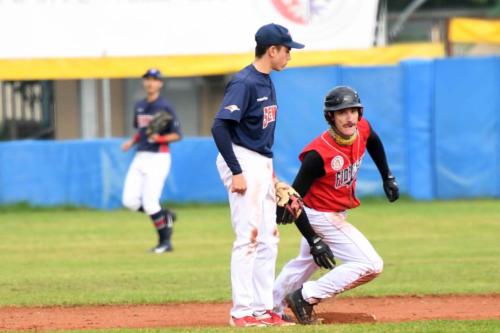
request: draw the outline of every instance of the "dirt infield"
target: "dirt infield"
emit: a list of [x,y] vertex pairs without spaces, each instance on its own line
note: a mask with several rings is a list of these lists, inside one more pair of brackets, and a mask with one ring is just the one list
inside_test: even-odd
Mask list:
[[[0,308],[0,330],[33,330],[78,329],[124,328],[194,327],[219,326],[228,326],[228,319],[229,303],[218,303],[214,304],[200,303],[184,303],[180,304],[152,305],[126,305],[71,307],[6,307]],[[326,301],[317,307],[318,316],[324,318],[324,324],[335,323],[394,322],[439,319],[465,320],[482,319],[500,319],[500,294],[492,295],[402,297],[385,297],[345,298]]]

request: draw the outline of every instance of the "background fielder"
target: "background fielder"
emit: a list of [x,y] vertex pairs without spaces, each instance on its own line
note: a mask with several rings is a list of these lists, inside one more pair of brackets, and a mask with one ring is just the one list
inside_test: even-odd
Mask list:
[[[388,167],[385,152],[381,141],[366,119],[362,118],[363,107],[357,93],[351,87],[339,86],[329,92],[325,99],[324,115],[330,127],[305,147],[300,156],[302,164],[292,186],[304,197],[305,212],[300,215],[296,223],[304,237],[301,242],[299,255],[286,264],[276,280],[273,292],[276,312],[282,313],[287,302],[300,323],[309,324],[314,322],[312,315],[313,306],[322,300],[368,282],[382,272],[383,262],[371,244],[359,230],[347,222],[347,210],[358,206],[360,202],[355,193],[357,175],[366,149],[376,164],[382,178],[386,195],[391,203],[399,198],[398,186]],[[315,281],[306,282],[319,267],[334,268],[333,254],[344,262]]]
[[[136,144],[137,152],[129,168],[125,181],[122,200],[124,206],[132,210],[143,212],[149,215],[158,233],[158,245],[150,250],[155,253],[161,253],[172,251],[171,239],[175,214],[171,211],[160,206],[160,199],[164,184],[170,170],[171,158],[169,151],[169,143],[180,140],[181,136],[180,125],[173,107],[166,99],[160,96],[160,92],[163,85],[162,77],[160,71],[154,68],[148,70],[143,76],[143,86],[147,97],[137,102],[134,108],[134,127],[138,129],[134,137],[123,144],[122,149],[126,151]],[[147,136],[146,131],[154,115],[163,111],[169,113],[173,118],[161,132]]]

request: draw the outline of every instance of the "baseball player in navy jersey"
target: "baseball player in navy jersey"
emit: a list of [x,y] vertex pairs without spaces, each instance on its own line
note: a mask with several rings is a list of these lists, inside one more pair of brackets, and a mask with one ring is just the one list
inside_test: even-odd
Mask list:
[[[275,312],[282,314],[287,303],[301,324],[314,324],[313,307],[321,301],[368,282],[380,274],[383,268],[383,261],[365,236],[355,227],[347,222],[347,210],[359,206],[360,202],[355,193],[357,175],[366,150],[370,154],[380,173],[387,198],[391,203],[399,198],[399,190],[395,178],[390,172],[382,142],[367,120],[363,116],[363,106],[357,92],[346,86],[339,86],[330,91],[326,96],[323,111],[330,128],[322,133],[304,148],[299,157],[302,163],[292,186],[304,199],[305,209],[295,222],[303,236],[299,255],[284,266],[275,283],[273,292],[274,296]],[[307,281],[320,266],[331,270],[316,281]],[[342,260],[342,264],[335,267],[334,256]]]
[[230,312],[230,325],[238,327],[257,326],[284,325],[291,324],[284,321],[272,311],[273,304],[272,293],[279,236],[276,224],[276,205],[272,156],[272,149],[278,108],[275,89],[270,77],[270,72],[283,70],[290,59],[291,48],[303,48],[304,45],[294,42],[286,28],[276,24],[269,24],[260,28],[256,34],[255,61],[236,74],[226,87],[224,98],[213,124],[212,133],[219,152],[216,163],[221,179],[228,192],[232,224],[236,239],[233,245],[231,261],[231,277],[233,306]]
[[[132,146],[136,146],[137,151],[128,171],[124,186],[122,201],[124,206],[134,211],[139,211],[149,215],[157,231],[159,238],[158,245],[150,250],[158,254],[172,251],[171,239],[175,214],[171,211],[160,207],[160,197],[171,166],[171,157],[169,151],[169,144],[181,139],[180,125],[173,107],[166,99],[160,96],[160,92],[163,86],[163,81],[160,71],[154,68],[148,70],[143,76],[143,86],[147,97],[137,102],[134,108],[134,126],[137,130],[136,134],[121,146],[124,151],[129,150]],[[146,130],[154,115],[162,111],[170,113],[172,118],[164,130],[148,137]]]

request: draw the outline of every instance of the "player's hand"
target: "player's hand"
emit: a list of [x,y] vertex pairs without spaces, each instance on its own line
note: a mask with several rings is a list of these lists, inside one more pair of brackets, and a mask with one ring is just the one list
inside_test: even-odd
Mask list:
[[127,151],[134,145],[134,140],[129,140],[125,142],[124,142],[121,147],[122,151],[126,152]]
[[389,201],[392,202],[396,201],[399,197],[399,188],[395,178],[392,174],[388,174],[390,175],[384,180],[383,185],[384,191]]
[[231,192],[234,193],[245,194],[245,193],[247,189],[247,185],[246,180],[242,172],[241,174],[233,175],[232,177]]
[[335,267],[336,263],[332,252],[328,245],[322,241],[321,237],[316,237],[313,241],[313,243],[310,248],[310,253],[313,257],[315,263],[320,267],[328,269],[332,269]]

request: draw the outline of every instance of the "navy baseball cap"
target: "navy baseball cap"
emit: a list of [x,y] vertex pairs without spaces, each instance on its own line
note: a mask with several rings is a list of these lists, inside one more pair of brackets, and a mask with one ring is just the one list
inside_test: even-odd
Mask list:
[[293,41],[288,29],[282,26],[277,24],[272,23],[263,26],[259,28],[255,35],[255,39],[258,45],[266,46],[275,45],[284,45],[290,48],[302,49],[304,46],[303,44]]
[[162,79],[162,75],[160,71],[161,70],[159,70],[155,68],[149,68],[142,76],[142,78],[152,78],[160,80]]

